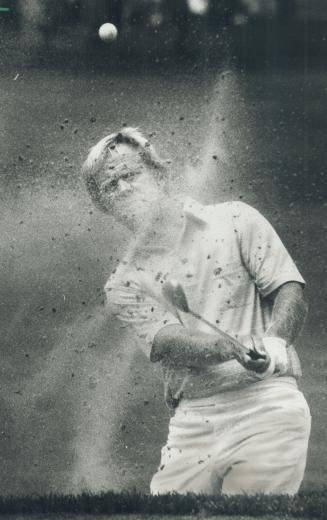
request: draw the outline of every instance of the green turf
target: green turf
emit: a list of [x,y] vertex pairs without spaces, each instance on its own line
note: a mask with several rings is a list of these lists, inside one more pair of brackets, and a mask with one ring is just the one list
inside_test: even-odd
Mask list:
[[[169,515],[161,515],[114,515],[115,520],[142,520],[145,518],[148,520],[168,520],[176,517]],[[44,520],[67,520],[67,514],[51,514],[47,516],[32,514],[24,515],[26,514],[15,516],[15,520],[33,520],[38,517]],[[199,518],[209,520],[235,520],[235,515],[200,516],[188,515],[184,516],[178,518],[182,520],[194,520]],[[113,517],[110,515],[103,515],[91,514],[83,515],[77,514],[73,516],[70,515],[69,518],[73,518],[75,520],[89,520],[93,519],[100,520],[106,520]],[[290,520],[291,517],[287,514],[279,514],[277,513],[273,515],[260,515],[260,520]],[[252,520],[258,516],[241,515],[237,515],[237,520]],[[302,520],[318,520],[318,517],[296,517]],[[8,520],[13,517],[9,515],[2,515],[3,520]]]
[[[115,520],[142,520],[145,518],[148,520],[165,520],[172,519],[172,515],[115,515]],[[73,520],[105,520],[111,518],[109,515],[74,515]],[[260,520],[290,520],[290,515],[282,515],[274,514],[276,515],[260,516]],[[67,515],[63,514],[54,515],[52,514],[48,516],[42,516],[42,520],[67,520]],[[227,515],[220,515],[218,516],[212,516],[204,517],[208,520],[235,520],[235,516]],[[37,515],[21,515],[15,516],[15,520],[34,520]],[[195,520],[195,518],[205,518],[202,516],[187,515],[189,516],[184,516],[178,518],[181,520]],[[253,520],[253,516],[236,515],[238,520]],[[301,517],[301,520],[316,520],[312,517],[306,517],[308,518]],[[6,515],[1,517],[5,520],[13,517]]]
[[297,518],[326,519],[327,497],[325,490],[312,492],[303,492],[294,497],[271,495],[272,496],[258,495],[250,497],[244,495],[229,497],[225,496],[213,497],[192,494],[184,495],[171,494],[173,495],[152,496],[133,493],[117,493],[111,492],[95,495],[84,493],[80,495],[56,495],[20,497],[0,497],[0,515],[7,515],[22,515],[26,518],[31,515],[53,515],[57,518],[72,514],[82,518],[87,515],[103,517],[115,515],[122,519],[127,515],[135,515],[135,519],[142,516],[153,517],[165,515],[182,518],[198,516],[208,518],[216,516],[226,518],[236,516],[246,519],[251,517],[268,518],[272,517],[281,519],[286,518]]

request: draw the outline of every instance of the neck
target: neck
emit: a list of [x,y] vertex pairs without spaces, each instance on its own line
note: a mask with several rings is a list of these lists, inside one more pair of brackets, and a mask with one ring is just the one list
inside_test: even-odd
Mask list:
[[179,198],[174,200],[166,198],[159,201],[150,219],[146,226],[138,235],[135,241],[134,256],[144,256],[154,254],[164,254],[173,249],[178,240],[183,227],[184,220],[183,211],[183,200]]

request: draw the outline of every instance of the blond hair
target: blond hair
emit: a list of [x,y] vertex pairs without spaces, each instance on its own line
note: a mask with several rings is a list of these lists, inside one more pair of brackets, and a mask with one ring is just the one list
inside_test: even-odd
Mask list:
[[[131,171],[135,173],[141,173],[146,167],[159,180],[164,179],[167,172],[167,167],[165,162],[160,159],[156,151],[144,135],[137,128],[127,127],[116,133],[113,133],[105,137],[92,147],[85,162],[82,167],[82,176],[84,180],[90,196],[94,204],[102,211],[108,212],[108,208],[103,196],[103,186],[114,177],[118,178],[127,171]],[[127,144],[132,148],[135,153],[124,155],[117,153],[116,147],[121,144]]]

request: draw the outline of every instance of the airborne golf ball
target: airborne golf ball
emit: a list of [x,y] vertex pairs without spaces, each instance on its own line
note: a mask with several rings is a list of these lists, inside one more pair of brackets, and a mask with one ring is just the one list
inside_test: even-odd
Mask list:
[[113,41],[117,38],[118,32],[118,31],[115,25],[111,23],[104,23],[104,24],[100,26],[98,33],[101,40],[105,42],[109,42]]

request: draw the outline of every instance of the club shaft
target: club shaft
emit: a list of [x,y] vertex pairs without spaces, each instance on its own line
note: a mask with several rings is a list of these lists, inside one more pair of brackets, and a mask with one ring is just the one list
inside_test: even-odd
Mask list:
[[[231,337],[216,326],[215,325],[204,318],[199,314],[189,309],[189,314],[200,321],[208,326],[215,331],[219,333],[219,335],[223,337],[225,340],[230,341]],[[239,343],[246,353],[248,353],[249,349],[240,343]]]

